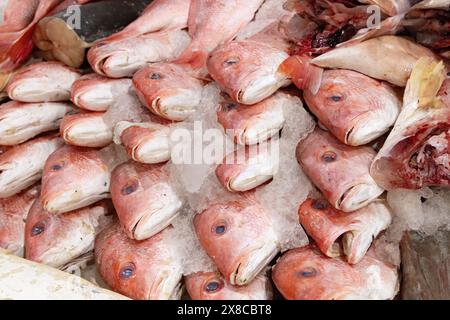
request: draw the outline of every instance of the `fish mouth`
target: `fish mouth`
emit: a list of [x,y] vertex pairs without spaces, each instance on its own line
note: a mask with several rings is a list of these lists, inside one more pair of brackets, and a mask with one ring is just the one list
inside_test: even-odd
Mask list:
[[12,99],[25,102],[57,101],[64,101],[70,99],[70,91],[54,85],[43,79],[32,79],[34,80],[21,81],[17,83],[9,90],[9,94]]
[[228,191],[242,192],[250,190],[255,188],[263,184],[268,181],[272,180],[274,175],[278,168],[278,163],[268,158],[266,162],[263,158],[261,163],[254,164],[250,164],[245,167],[245,169],[231,179],[227,185]]
[[390,119],[387,117],[383,117],[380,115],[375,116],[371,111],[360,116],[356,120],[356,124],[348,130],[345,136],[345,143],[352,146],[357,146],[366,144],[372,141],[381,136],[385,133],[389,131],[390,127],[394,124],[396,118]]
[[79,146],[92,147],[103,147],[111,143],[113,138],[112,128],[108,127],[100,118],[99,121],[76,121],[70,125],[62,128],[62,135],[65,141],[71,144]]
[[278,114],[279,113],[275,114],[271,112],[263,117],[259,118],[247,125],[245,129],[241,131],[238,137],[237,142],[242,145],[252,145],[260,143],[265,141],[269,139],[280,132],[283,127],[285,123],[285,119],[282,113]]
[[189,92],[182,92],[174,95],[164,96],[159,96],[155,98],[152,102],[151,109],[158,115],[166,119],[176,121],[184,121],[193,114],[200,103],[200,99],[193,99],[192,96],[194,95]]
[[96,202],[110,197],[109,189],[102,192],[89,194],[83,194],[77,190],[73,189],[57,193],[53,196],[49,196],[48,194],[42,194],[43,208],[48,212],[56,214],[63,213],[74,210],[82,208],[90,205]]
[[12,196],[30,186],[42,178],[42,169],[37,172],[32,172],[25,176],[20,176],[19,173],[15,174],[15,170],[11,170],[7,168],[0,166],[0,197],[4,198]]
[[[291,80],[286,76],[279,72],[274,72],[274,74],[258,75],[254,75],[256,79],[249,81],[248,85],[238,91],[236,96],[237,102],[248,105],[251,105],[259,102],[269,97],[274,93],[280,88],[290,84]],[[250,79],[252,76],[250,74]]]
[[230,274],[229,279],[230,284],[240,286],[245,285],[251,282],[273,259],[277,255],[279,251],[276,241],[267,241],[262,245],[252,250],[248,256],[241,257],[238,262],[232,273]]
[[362,183],[351,187],[345,191],[337,202],[336,205],[337,208],[345,212],[351,212],[361,208],[365,206],[372,201],[379,197],[384,191],[384,190],[374,183]]
[[167,136],[158,136],[151,139],[141,143],[132,149],[132,156],[133,160],[144,163],[149,164],[153,164],[160,163],[168,161],[171,157],[169,137]]
[[104,58],[101,66],[105,74],[110,77],[115,78],[131,77],[136,72],[141,68],[147,65],[147,62],[143,59],[126,51],[118,51],[108,55],[108,56]]
[[16,243],[13,243],[0,241],[0,248],[5,250],[6,252],[6,253],[21,257],[23,257],[24,253],[24,249],[23,245],[20,245]]
[[157,281],[152,284],[150,289],[147,295],[147,300],[180,300],[184,289],[184,286],[182,280],[182,274],[181,269],[175,268],[170,268],[173,270],[166,270],[160,273]]
[[74,104],[82,108],[93,111],[107,111],[108,107],[112,105],[114,101],[113,95],[111,91],[111,87],[107,85],[97,85],[93,87],[85,90],[85,91],[74,94],[73,100]]

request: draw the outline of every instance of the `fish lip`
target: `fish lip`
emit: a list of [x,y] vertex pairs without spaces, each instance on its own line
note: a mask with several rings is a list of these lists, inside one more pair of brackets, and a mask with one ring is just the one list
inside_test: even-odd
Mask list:
[[[60,195],[69,192],[66,190],[59,193],[52,197],[50,197],[44,193],[41,196],[43,207],[48,212],[56,214],[63,213],[74,210],[79,209],[99,201],[110,197],[109,191],[104,191],[100,193],[95,194],[91,194],[82,198],[78,198],[74,200],[70,201],[60,201],[64,198]],[[76,192],[71,190],[68,194],[71,199]]]
[[[375,117],[378,119],[373,119],[371,111],[368,111],[354,119],[357,123],[349,129],[346,133],[345,138],[345,143],[353,146],[357,146],[366,144],[372,141],[381,136],[385,133],[389,131],[390,127],[394,124],[396,118],[395,117],[387,121],[385,118],[379,117]],[[380,120],[382,125],[381,127],[377,126],[381,123],[379,121],[376,126],[377,130],[370,130],[376,120]]]
[[[40,91],[41,90],[35,91],[25,90],[24,94],[23,90],[26,85],[33,84],[40,81],[36,78],[34,81],[26,80],[17,81],[17,83],[11,84],[8,87],[8,94],[11,99],[24,102],[52,101],[64,101],[70,99],[70,90],[62,89],[61,88],[57,89],[51,88],[53,90],[48,90],[44,92]],[[44,97],[49,95],[53,97],[49,99]],[[16,92],[20,89],[20,93]]]
[[[237,102],[248,105],[251,105],[259,102],[269,97],[274,93],[280,88],[285,86],[291,83],[291,81],[288,77],[281,73],[276,71],[272,74],[258,75],[259,70],[256,70],[248,75],[248,79],[256,75],[256,79],[252,80],[244,81],[248,83],[244,87],[239,89],[236,95]],[[250,95],[250,97],[246,96]]]
[[0,198],[4,198],[12,196],[29,187],[39,180],[42,176],[42,170],[33,174],[24,177],[20,177],[12,179],[12,177],[4,186],[1,180],[3,172],[0,168]]
[[[227,184],[228,190],[233,192],[243,192],[248,191],[257,187],[273,179],[275,170],[276,164],[270,168],[264,168],[264,166],[258,166],[259,172],[256,169],[256,173],[249,172],[252,168],[247,167],[241,172],[235,176],[230,179]],[[266,169],[272,172],[260,172]]]
[[152,102],[151,109],[155,111],[156,115],[158,115],[166,119],[176,121],[184,121],[195,112],[195,108],[193,107],[184,108],[180,105],[177,106],[173,104],[165,105],[162,103],[166,101],[161,96],[157,96]]
[[380,196],[385,190],[380,187],[373,181],[373,183],[362,183],[352,186],[344,192],[340,198],[336,201],[335,207],[345,212],[351,212],[361,208],[365,206]]
[[229,276],[229,280],[230,284],[240,286],[245,285],[251,282],[270,262],[277,255],[280,250],[276,240],[271,241],[267,241],[262,245],[253,249],[251,253],[247,257],[247,259],[241,256],[235,264],[235,266],[232,272]]
[[173,267],[169,275],[163,273],[167,273],[167,271],[161,273],[156,282],[153,282],[146,295],[147,300],[179,300],[181,297],[183,288],[184,288],[182,281],[182,273],[180,268],[175,268]]
[[[102,132],[94,131],[89,131],[83,130],[76,132],[78,130],[82,127],[87,127],[83,125],[84,120],[80,119],[79,121],[74,121],[67,125],[61,128],[62,132],[62,136],[65,141],[73,145],[80,146],[99,147],[103,147],[112,142],[113,136],[112,130],[106,130]],[[90,125],[88,120],[88,125]],[[93,139],[93,134],[95,136]]]
[[167,148],[162,147],[158,149],[153,149],[149,153],[148,146],[156,141],[152,139],[151,143],[145,142],[133,147],[132,156],[133,160],[147,164],[153,164],[162,163],[167,161],[171,159],[170,151],[170,147],[168,144]]

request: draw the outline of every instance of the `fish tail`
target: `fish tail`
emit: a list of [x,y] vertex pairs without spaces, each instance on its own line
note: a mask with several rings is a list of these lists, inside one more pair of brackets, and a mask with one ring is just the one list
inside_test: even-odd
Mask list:
[[417,103],[418,108],[438,106],[441,101],[437,98],[437,94],[443,83],[446,76],[445,67],[442,61],[438,61],[429,57],[421,57],[415,64],[406,86],[404,98],[404,104],[406,105],[410,103]]

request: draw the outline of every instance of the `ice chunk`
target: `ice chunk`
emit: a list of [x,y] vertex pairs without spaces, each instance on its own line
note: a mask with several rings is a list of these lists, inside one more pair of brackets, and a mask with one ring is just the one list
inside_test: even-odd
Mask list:
[[115,84],[112,89],[114,100],[113,104],[106,112],[103,118],[105,123],[112,127],[114,127],[117,122],[126,120],[135,122],[140,121],[144,121],[148,119],[147,112],[140,102],[133,88],[130,88],[127,94],[124,94],[123,88],[119,87],[115,88],[114,86],[119,86],[119,84]]
[[450,190],[445,188],[434,188],[432,196],[428,197],[423,204],[424,223],[421,229],[424,232],[429,235],[433,234],[440,228],[450,230]]

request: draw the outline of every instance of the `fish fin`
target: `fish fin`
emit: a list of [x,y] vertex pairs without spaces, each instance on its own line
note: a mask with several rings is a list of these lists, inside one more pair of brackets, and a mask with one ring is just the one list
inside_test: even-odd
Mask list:
[[10,72],[21,63],[25,61],[28,58],[32,51],[34,46],[32,40],[32,36],[33,28],[30,28],[20,36],[18,40],[13,43],[5,53],[1,55],[0,60],[0,72]]
[[412,70],[412,72],[406,86],[404,98],[404,104],[417,103],[419,108],[430,107],[438,107],[441,103],[437,96],[437,94],[443,83],[446,76],[445,67],[442,61],[438,61],[429,57],[421,57],[415,64]]
[[308,89],[314,94],[318,92],[321,82],[323,73],[323,69],[312,64],[311,63],[311,58],[306,56],[291,56],[284,61],[280,66],[278,71],[282,73],[291,79],[298,88],[303,90]]

